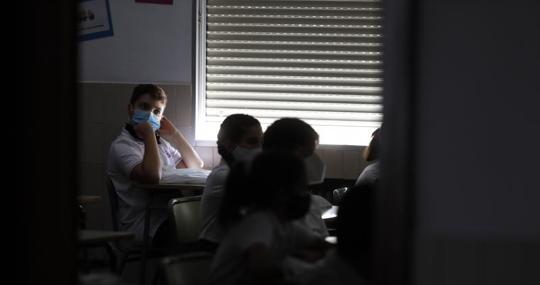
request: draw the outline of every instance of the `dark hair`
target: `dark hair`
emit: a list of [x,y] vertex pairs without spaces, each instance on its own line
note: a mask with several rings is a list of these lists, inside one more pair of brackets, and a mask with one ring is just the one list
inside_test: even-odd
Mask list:
[[220,210],[219,221],[226,226],[230,225],[240,220],[245,211],[253,211],[265,209],[272,209],[277,206],[284,200],[293,195],[293,190],[300,185],[307,184],[305,169],[303,161],[291,153],[283,152],[262,152],[252,161],[249,171],[246,162],[240,162],[233,165],[226,181],[224,197]]
[[138,84],[134,89],[131,96],[130,103],[133,104],[141,97],[144,95],[149,95],[152,99],[166,102],[167,101],[167,97],[163,89],[160,87],[156,85],[152,84]]
[[245,114],[234,114],[227,116],[220,126],[220,131],[218,141],[217,149],[219,154],[226,160],[224,161],[232,162],[232,158],[230,157],[230,153],[227,152],[224,145],[221,144],[222,142],[227,143],[232,143],[236,144],[240,142],[241,138],[245,135],[249,128],[259,126],[260,128],[260,122],[255,118],[249,115]]
[[317,141],[318,141],[319,137],[316,131],[307,123],[297,118],[282,118],[271,124],[264,133],[263,142],[263,150],[286,151],[294,151],[297,147],[310,146]]
[[377,185],[368,183],[361,183],[354,186],[347,191],[340,203],[337,221],[337,240],[338,238],[337,250],[339,255],[351,264],[363,275],[368,279],[370,276],[373,241],[374,197]]
[[370,142],[365,151],[365,158],[367,162],[379,159],[380,155],[380,136],[381,128],[377,128],[372,134],[372,138]]

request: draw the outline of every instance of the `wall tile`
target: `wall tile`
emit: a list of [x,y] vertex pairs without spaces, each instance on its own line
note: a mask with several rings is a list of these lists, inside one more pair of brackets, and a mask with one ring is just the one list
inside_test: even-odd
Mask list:
[[164,115],[176,126],[177,126],[178,118],[178,112],[176,106],[177,105],[176,101],[178,100],[178,96],[176,93],[176,88],[172,85],[160,85],[164,90],[167,95],[167,105],[165,109]]
[[176,86],[176,105],[175,107],[177,111],[177,122],[178,126],[187,127],[191,127],[194,125],[193,116],[193,100],[190,88],[190,86]]
[[180,126],[179,128],[178,126],[179,131],[183,134],[191,145],[195,145],[194,134],[194,128],[192,127],[184,127]]
[[343,153],[343,178],[348,179],[356,179],[367,164],[361,156],[362,151],[344,150]]
[[206,147],[196,146],[195,149],[197,151],[201,158],[204,162],[204,168],[207,169],[212,169],[213,165],[213,151],[211,147]]
[[327,169],[326,176],[328,178],[339,178],[343,177],[343,151],[337,150],[324,150],[321,157],[326,164]]
[[79,143],[80,149],[79,154],[81,162],[92,163],[103,163],[103,149],[102,147],[104,135],[104,123],[88,123],[83,125],[78,129],[80,130],[79,137]]
[[103,93],[104,106],[105,114],[105,124],[112,125],[120,126],[124,124],[128,119],[128,106],[131,95],[134,85],[122,84],[104,84]]
[[104,123],[104,117],[105,113],[104,109],[103,90],[103,86],[99,84],[79,84],[79,111],[80,119],[82,123]]

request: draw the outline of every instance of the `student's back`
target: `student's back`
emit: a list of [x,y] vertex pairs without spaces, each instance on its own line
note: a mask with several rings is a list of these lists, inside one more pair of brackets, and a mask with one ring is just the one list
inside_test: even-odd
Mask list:
[[[257,284],[278,282],[283,279],[281,264],[284,258],[303,243],[309,243],[314,236],[295,225],[291,222],[304,216],[309,207],[309,196],[306,188],[304,167],[301,160],[289,154],[279,153],[264,153],[256,157],[247,176],[248,182],[244,187],[229,187],[230,184],[236,185],[243,184],[228,180],[220,222],[230,226],[231,230],[227,232],[217,251],[212,265],[211,276],[211,284]],[[242,175],[235,174],[247,171],[244,165],[237,165],[232,169],[231,174],[232,179],[242,179]]]

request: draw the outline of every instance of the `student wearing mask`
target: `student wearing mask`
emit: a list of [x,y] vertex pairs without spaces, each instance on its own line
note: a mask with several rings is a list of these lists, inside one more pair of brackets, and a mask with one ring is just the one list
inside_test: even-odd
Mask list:
[[[164,168],[202,168],[203,163],[199,156],[180,131],[163,115],[167,102],[167,97],[162,88],[152,84],[141,84],[134,88],[128,107],[128,121],[118,137],[113,141],[110,147],[107,166],[107,175],[111,180],[119,198],[118,216],[120,229],[135,232],[136,241],[143,241],[144,219],[144,210],[148,197],[144,191],[135,187],[133,183],[150,184],[159,184]],[[149,233],[154,245],[167,245],[169,238],[169,223],[164,221],[168,219],[167,206],[168,201],[171,197],[158,197],[154,200],[164,209],[152,211]]]
[[[316,131],[307,123],[297,118],[283,118],[276,121],[269,126],[265,132],[263,138],[263,151],[277,151],[291,153],[304,161],[307,172],[311,174],[308,178],[308,184],[319,183],[323,180],[325,167],[322,161],[318,157],[315,152],[318,143],[319,137]],[[328,237],[328,231],[321,215],[332,206],[327,200],[318,195],[310,195],[311,199],[310,209],[305,217],[297,222],[303,225],[309,229],[315,234],[321,237]],[[316,162],[315,166],[312,162]]]
[[203,224],[200,236],[201,245],[205,250],[214,251],[217,247],[224,235],[226,229],[217,222],[218,212],[222,203],[224,192],[225,183],[231,166],[237,162],[242,161],[251,161],[256,154],[260,152],[262,137],[262,130],[259,121],[253,117],[245,114],[234,114],[227,117],[222,123],[219,130],[217,143],[218,151],[222,158],[218,166],[214,168],[208,177],[205,188],[202,195],[201,208]]

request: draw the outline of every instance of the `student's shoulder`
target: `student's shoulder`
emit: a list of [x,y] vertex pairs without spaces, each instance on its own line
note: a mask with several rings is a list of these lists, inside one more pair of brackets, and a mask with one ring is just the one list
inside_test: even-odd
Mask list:
[[215,167],[212,170],[208,177],[208,179],[210,179],[218,181],[225,180],[228,175],[230,171],[230,169],[228,165],[224,164],[220,164]]
[[123,131],[111,142],[110,149],[111,152],[121,152],[127,149],[131,149],[135,148],[137,149],[144,145],[142,142],[138,142]]
[[273,218],[260,212],[258,212],[249,215],[232,228],[227,235],[228,242],[243,246],[254,243],[269,244],[274,236],[273,231],[275,228],[275,222]]

